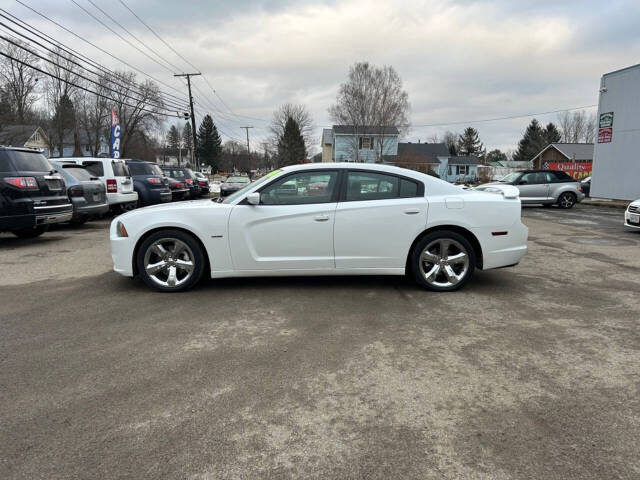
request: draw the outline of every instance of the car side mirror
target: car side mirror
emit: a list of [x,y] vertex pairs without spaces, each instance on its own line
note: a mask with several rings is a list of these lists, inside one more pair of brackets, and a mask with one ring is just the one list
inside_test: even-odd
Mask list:
[[527,181],[525,180],[523,180],[517,183],[520,185],[523,185],[527,184]]
[[247,203],[251,205],[259,205],[260,203],[260,193],[258,192],[251,192],[253,193],[249,193],[246,197]]

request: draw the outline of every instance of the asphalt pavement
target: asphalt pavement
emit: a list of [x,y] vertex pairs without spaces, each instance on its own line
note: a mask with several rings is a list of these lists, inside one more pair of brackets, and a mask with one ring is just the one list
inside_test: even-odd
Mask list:
[[529,253],[518,267],[478,273],[462,291],[446,294],[425,293],[405,278],[373,277],[210,280],[185,295],[151,293],[142,282],[111,273],[106,220],[76,228],[60,227],[38,239],[24,241],[0,234],[0,479],[253,479],[258,478],[387,479],[640,479],[640,234],[623,231],[619,211],[578,206],[574,211],[526,207],[523,219],[530,229]]

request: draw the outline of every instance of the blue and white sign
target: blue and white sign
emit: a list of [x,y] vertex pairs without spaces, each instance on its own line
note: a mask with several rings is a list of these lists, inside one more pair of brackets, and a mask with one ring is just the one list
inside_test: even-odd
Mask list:
[[112,110],[111,125],[111,133],[110,152],[112,158],[120,158],[120,143],[121,129],[118,117],[114,108]]

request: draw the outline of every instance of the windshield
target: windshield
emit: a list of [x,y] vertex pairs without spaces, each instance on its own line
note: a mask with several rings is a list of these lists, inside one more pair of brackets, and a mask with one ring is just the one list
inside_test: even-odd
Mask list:
[[[281,172],[281,170],[277,170],[267,174],[259,179],[252,183],[249,183],[244,187],[232,194],[225,198],[221,203],[227,204],[232,202],[241,197],[249,190],[263,183],[272,178],[276,175]],[[236,177],[239,178],[247,178],[245,177]]]
[[14,172],[18,171],[33,172],[51,172],[54,168],[42,154],[36,152],[32,152],[12,150],[0,151],[0,171],[5,172]]
[[521,176],[522,172],[513,172],[498,180],[501,182],[510,183],[511,183],[515,182],[518,178],[519,177]]
[[239,176],[235,177],[229,177],[226,181],[226,183],[249,183],[249,181],[248,177],[244,177]]

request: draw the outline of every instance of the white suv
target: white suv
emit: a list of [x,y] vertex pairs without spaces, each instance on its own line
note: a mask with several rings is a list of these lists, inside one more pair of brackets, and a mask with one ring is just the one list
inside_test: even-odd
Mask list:
[[106,187],[108,204],[113,209],[117,209],[124,211],[137,207],[138,193],[134,191],[133,181],[128,167],[123,159],[84,157],[64,159],[86,166],[87,170],[101,180]]

